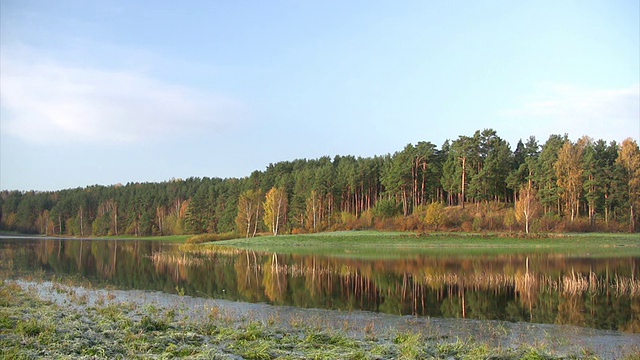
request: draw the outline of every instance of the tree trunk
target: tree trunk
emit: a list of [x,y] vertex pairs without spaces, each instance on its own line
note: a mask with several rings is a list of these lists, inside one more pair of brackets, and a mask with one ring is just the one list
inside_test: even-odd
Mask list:
[[114,204],[114,219],[115,226],[114,228],[116,237],[118,234],[118,227],[117,210],[117,204]]
[[407,200],[406,187],[403,186],[402,191],[403,210],[403,213],[405,217],[408,215],[408,205]]
[[250,207],[246,207],[247,228],[246,231],[246,238],[248,238],[250,233],[251,225],[251,219],[253,212]]
[[423,172],[421,188],[420,203],[420,204],[424,204],[426,200],[425,191],[426,177],[426,173],[427,163],[425,162],[423,162],[422,167]]
[[80,230],[81,236],[84,236],[83,219],[83,209],[81,205],[80,210]]
[[315,233],[316,231],[316,201],[315,194],[313,194],[312,201],[313,220],[313,229]]
[[605,193],[605,222],[608,226],[609,220],[609,210],[608,195],[609,194]]
[[461,201],[462,207],[464,210],[465,202],[465,186],[466,178],[465,180],[466,174],[466,157],[462,157],[462,170],[461,189]]
[[259,215],[259,204],[257,204],[256,207],[255,217],[254,226],[252,237],[256,237],[255,236],[257,232],[257,227]]

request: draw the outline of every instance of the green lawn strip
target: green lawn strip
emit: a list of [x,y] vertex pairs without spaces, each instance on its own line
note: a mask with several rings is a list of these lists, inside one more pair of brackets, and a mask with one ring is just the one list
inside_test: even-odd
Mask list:
[[368,231],[355,231],[313,234],[269,236],[221,241],[209,244],[266,252],[309,254],[356,257],[404,257],[411,255],[427,254],[435,256],[493,254],[528,252],[560,252],[578,256],[584,255],[595,256],[640,256],[640,241],[635,234],[572,234],[535,238],[517,238],[499,234],[487,234],[437,233],[418,236],[412,233],[395,233]]
[[[419,333],[399,332],[389,335],[371,336],[364,339],[353,338],[338,330],[325,330],[303,325],[294,329],[275,322],[264,323],[250,320],[237,322],[213,312],[206,316],[191,318],[180,316],[181,309],[168,309],[127,304],[110,304],[94,307],[67,305],[58,306],[38,299],[18,286],[4,281],[0,287],[0,349],[2,357],[16,359],[41,358],[87,358],[110,359],[149,358],[266,359],[359,359],[500,358],[505,359],[534,358],[554,359],[566,356],[548,351],[542,347],[512,348],[497,348],[484,344],[437,337],[427,338]],[[574,358],[592,358],[587,351],[570,355]]]

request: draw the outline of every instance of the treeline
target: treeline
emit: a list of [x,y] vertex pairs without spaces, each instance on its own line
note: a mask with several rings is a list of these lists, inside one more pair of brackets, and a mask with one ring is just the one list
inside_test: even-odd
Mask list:
[[394,154],[364,158],[349,156],[324,157],[311,160],[301,159],[270,164],[264,171],[256,171],[242,179],[194,178],[156,183],[130,183],[126,185],[98,186],[49,192],[2,191],[0,198],[0,226],[2,230],[55,235],[90,236],[119,235],[155,235],[229,233],[250,236],[267,231],[274,234],[349,229],[429,230],[588,231],[637,231],[638,209],[640,205],[640,149],[635,141],[628,139],[619,144],[584,137],[574,142],[566,136],[553,135],[542,145],[534,137],[518,142],[515,150],[493,130],[488,129],[444,143],[440,148],[429,142],[410,144]]

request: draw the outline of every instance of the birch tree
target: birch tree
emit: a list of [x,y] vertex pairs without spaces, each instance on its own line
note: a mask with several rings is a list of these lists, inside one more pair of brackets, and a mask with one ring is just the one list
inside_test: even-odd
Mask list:
[[262,213],[262,208],[261,204],[262,194],[260,190],[248,190],[240,194],[238,201],[238,213],[236,219],[237,228],[239,232],[244,232],[246,237],[252,237],[256,234],[261,213]]
[[286,223],[287,203],[287,198],[285,190],[282,188],[277,188],[275,187],[267,192],[265,200],[263,204],[264,214],[263,220],[265,224],[276,237],[282,225]]
[[520,196],[516,203],[516,220],[521,223],[524,223],[525,227],[525,232],[529,235],[530,229],[530,222],[537,216],[540,209],[540,203],[537,196],[537,193],[533,187],[529,184],[528,186],[524,186],[520,191]]

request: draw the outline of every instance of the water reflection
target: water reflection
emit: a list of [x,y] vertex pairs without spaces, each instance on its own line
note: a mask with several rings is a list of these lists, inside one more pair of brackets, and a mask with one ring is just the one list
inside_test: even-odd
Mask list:
[[187,247],[150,241],[106,241],[24,240],[0,241],[0,263],[3,270],[17,277],[40,270],[56,276],[80,275],[96,283],[104,282],[122,289],[143,289],[170,292],[183,291],[187,295],[305,307],[351,310],[356,309],[403,315],[410,314],[421,316],[503,320],[575,325],[640,333],[640,288],[638,258],[595,258],[542,254],[481,255],[461,258],[454,257],[420,256],[396,260],[382,259],[370,260],[301,255],[259,253],[222,248]]

